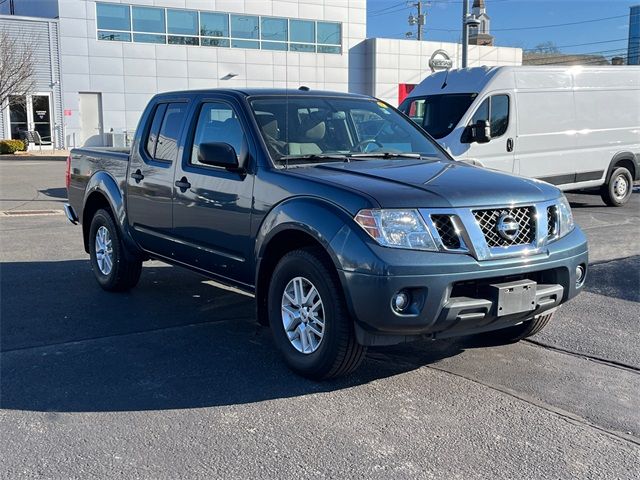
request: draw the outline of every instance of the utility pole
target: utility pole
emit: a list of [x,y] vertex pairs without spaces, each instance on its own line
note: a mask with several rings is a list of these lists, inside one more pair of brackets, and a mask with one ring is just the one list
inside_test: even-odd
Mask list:
[[[417,40],[419,41],[423,40],[423,28],[426,22],[425,21],[426,15],[423,11],[423,1],[419,1],[410,5],[417,8],[417,18],[410,14],[408,22],[409,22],[409,25],[417,25]],[[409,32],[407,35],[408,36],[412,35]]]
[[461,68],[467,68],[468,64],[468,26],[467,22],[469,13],[468,4],[468,0],[462,0],[463,7],[462,22],[462,59]]

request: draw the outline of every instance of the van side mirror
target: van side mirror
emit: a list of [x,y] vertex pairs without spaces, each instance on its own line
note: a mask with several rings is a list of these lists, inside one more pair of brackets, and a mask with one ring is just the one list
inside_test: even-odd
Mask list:
[[238,170],[240,167],[237,154],[233,146],[227,143],[221,142],[213,142],[211,143],[201,143],[198,147],[198,153],[197,157],[198,161],[206,165],[221,167],[230,170]]
[[471,136],[471,140],[480,143],[487,143],[491,140],[491,136],[490,123],[488,120],[478,120],[475,125],[471,126],[472,131]]

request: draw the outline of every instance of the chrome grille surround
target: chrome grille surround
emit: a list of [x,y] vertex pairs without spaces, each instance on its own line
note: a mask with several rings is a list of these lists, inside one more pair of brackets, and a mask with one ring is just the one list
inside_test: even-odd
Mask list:
[[[509,247],[517,245],[523,245],[532,244],[535,239],[535,215],[533,206],[526,206],[524,207],[474,210],[473,213],[480,228],[485,237],[487,244],[490,248],[497,247]],[[498,231],[498,225],[499,219],[503,216],[507,216],[519,225],[519,229],[515,237],[511,239],[502,237]]]
[[[514,257],[523,257],[541,254],[548,242],[555,240],[558,236],[552,236],[549,227],[552,221],[550,212],[555,212],[558,199],[534,204],[518,204],[506,206],[489,206],[478,208],[445,208],[419,209],[422,216],[440,251],[455,254],[468,254],[479,260],[487,260]],[[519,243],[496,244],[492,241],[493,235],[487,237],[476,215],[481,212],[504,212],[517,212],[519,221],[528,221],[525,226],[525,232],[520,231],[516,239]],[[442,217],[448,217],[450,224],[444,228]],[[457,236],[459,247],[453,248],[456,244],[453,234]],[[498,219],[497,214],[493,213],[488,217]],[[484,213],[482,217],[488,216]]]

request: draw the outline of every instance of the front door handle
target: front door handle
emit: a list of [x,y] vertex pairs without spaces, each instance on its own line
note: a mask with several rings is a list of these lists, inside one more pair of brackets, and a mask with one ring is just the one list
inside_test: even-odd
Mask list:
[[136,172],[132,173],[131,176],[136,182],[137,183],[139,183],[144,177],[144,176],[139,168]]
[[181,179],[175,182],[175,186],[179,188],[183,193],[188,189],[192,186],[191,185],[188,181],[186,177],[183,176]]
[[514,147],[514,142],[513,138],[508,138],[507,141],[506,146],[507,152],[512,152]]

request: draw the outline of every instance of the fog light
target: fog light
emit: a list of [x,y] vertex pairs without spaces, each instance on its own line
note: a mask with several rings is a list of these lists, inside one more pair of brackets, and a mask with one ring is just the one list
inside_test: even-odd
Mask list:
[[400,291],[394,296],[392,300],[392,304],[395,310],[401,312],[406,309],[409,305],[409,301],[410,299],[408,293],[404,291]]
[[576,285],[579,286],[584,282],[586,269],[584,264],[581,264],[576,267]]

